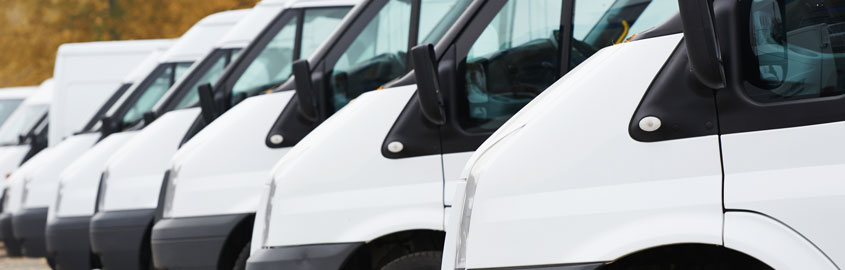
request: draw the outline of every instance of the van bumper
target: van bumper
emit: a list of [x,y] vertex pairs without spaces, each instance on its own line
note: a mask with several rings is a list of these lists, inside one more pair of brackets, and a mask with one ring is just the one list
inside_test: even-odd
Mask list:
[[251,255],[247,263],[247,270],[291,269],[294,270],[318,270],[339,269],[349,256],[359,247],[365,243],[356,241],[355,243],[320,244],[316,245],[291,246],[263,248],[257,251]]
[[22,256],[22,250],[19,242],[15,238],[13,232],[12,217],[12,213],[3,213],[0,217],[0,232],[3,236],[3,240],[4,248],[6,251],[7,256],[13,257],[17,257]]
[[30,257],[47,257],[46,246],[45,233],[48,208],[33,208],[29,209],[23,209],[12,215],[12,226],[14,237],[21,245],[23,255]]
[[142,209],[136,210],[98,212],[93,217],[90,224],[90,242],[92,251],[99,256],[104,269],[119,269],[123,270],[148,269],[151,256],[149,252],[149,233],[154,217],[155,209]]
[[[223,254],[227,240],[232,231],[244,220],[248,218],[250,214],[235,214],[231,215],[208,216],[179,218],[166,218],[159,221],[154,226],[151,239],[153,257],[156,268],[172,270],[179,269],[222,269],[218,262],[233,261],[237,259],[239,249],[232,254]],[[250,239],[241,239],[244,244],[248,243]]]
[[54,258],[58,269],[92,269],[92,255],[90,250],[89,237],[89,227],[92,216],[82,216],[80,217],[58,217],[47,224],[46,237],[47,252]]

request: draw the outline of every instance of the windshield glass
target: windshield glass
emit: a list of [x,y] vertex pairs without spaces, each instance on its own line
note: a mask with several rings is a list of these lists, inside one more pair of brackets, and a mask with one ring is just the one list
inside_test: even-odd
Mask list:
[[284,82],[291,75],[291,63],[293,60],[296,30],[296,20],[295,18],[288,21],[260,53],[249,65],[241,76],[235,83],[232,89],[232,97],[237,96],[241,93],[248,94],[268,90]]
[[[337,111],[362,93],[377,89],[383,85],[405,74],[409,69],[407,55],[410,41],[412,4],[410,0],[392,0],[387,2],[341,55],[338,61],[332,69],[329,79],[333,95],[333,110]],[[433,27],[438,23],[442,25],[452,25],[459,16],[452,10],[460,8],[462,12],[469,1],[457,0],[422,0],[420,10],[419,36],[427,36],[432,40],[439,40],[446,31],[427,33],[439,27]]]
[[429,43],[436,44],[463,13],[466,8],[472,1],[470,0],[430,0],[425,2],[421,7],[420,16],[421,19],[419,29],[420,37],[424,37],[420,43],[421,44]]
[[141,121],[144,113],[150,111],[153,107],[164,94],[175,82],[181,78],[190,67],[193,62],[179,62],[177,63],[167,63],[159,65],[144,81],[138,88],[132,92],[141,93],[123,116],[121,122],[121,127],[125,128],[133,126]]
[[638,33],[656,26],[665,21],[677,13],[679,3],[675,0],[592,0],[590,1],[576,1],[574,17],[570,67],[576,66],[603,47],[620,43]]
[[9,118],[0,127],[0,145],[4,145],[17,144],[20,135],[23,135],[31,130],[38,121],[41,118],[46,114],[49,108],[49,104],[34,104],[21,106],[13,112]]
[[235,59],[236,59],[241,51],[242,50],[238,48],[233,49],[221,49],[211,53],[204,63],[205,67],[202,67],[203,70],[197,70],[193,72],[204,73],[199,78],[192,83],[183,97],[179,101],[175,109],[181,109],[196,105],[199,99],[198,90],[197,90],[199,86],[207,83],[215,83],[223,73],[226,67]]
[[16,109],[21,104],[23,100],[21,99],[2,99],[4,100],[0,100],[0,125],[5,122]]

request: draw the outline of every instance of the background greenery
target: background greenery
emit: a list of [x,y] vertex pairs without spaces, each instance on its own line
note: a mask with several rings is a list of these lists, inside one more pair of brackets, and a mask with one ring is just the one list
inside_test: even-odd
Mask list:
[[35,85],[52,76],[56,50],[60,44],[74,42],[167,38],[177,38],[200,19],[212,13],[231,9],[250,8],[260,0],[0,0],[0,87]]

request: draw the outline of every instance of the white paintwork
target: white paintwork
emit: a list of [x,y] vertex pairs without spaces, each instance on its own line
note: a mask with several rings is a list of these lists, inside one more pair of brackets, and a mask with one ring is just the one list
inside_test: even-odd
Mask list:
[[25,180],[24,176],[31,171],[37,170],[42,165],[44,160],[50,159],[52,148],[46,148],[38,153],[25,163],[20,166],[8,179],[7,191],[3,209],[2,208],[3,213],[14,213],[22,208],[22,200],[24,189]]
[[43,159],[39,167],[35,170],[29,172],[24,175],[26,182],[24,189],[27,194],[24,199],[23,204],[23,208],[36,208],[47,207],[52,204],[55,197],[59,175],[70,163],[81,155],[97,142],[100,134],[94,133],[90,133],[70,137],[52,149],[49,158]]
[[115,153],[107,163],[108,176],[101,211],[107,211],[155,208],[164,174],[169,164],[169,159],[176,151],[185,133],[199,114],[200,108],[193,108],[169,112],[158,119],[142,130]]
[[50,218],[59,217],[90,216],[94,214],[97,193],[102,172],[104,171],[106,163],[110,157],[128,141],[136,135],[139,131],[128,131],[113,134],[107,137],[95,145],[79,157],[60,174],[59,179],[59,193],[54,203],[50,208]]
[[260,33],[263,30],[284,10],[286,0],[282,1],[261,1],[257,5],[250,9],[248,14],[236,24],[223,37],[217,44],[216,47],[225,49],[236,48],[246,48]]
[[215,13],[204,18],[195,24],[179,38],[179,40],[161,57],[173,62],[188,61],[196,61],[208,54],[216,43],[220,41],[227,32],[241,19],[250,12],[248,9],[242,9]]
[[97,42],[64,44],[59,47],[53,74],[55,79],[55,89],[49,115],[50,126],[48,140],[50,146],[55,146],[66,137],[80,130],[121,84],[126,76],[137,66],[153,51],[161,47],[170,44],[170,40],[137,40],[133,41],[119,41]]
[[15,99],[22,100],[26,98],[32,94],[37,90],[38,86],[25,86],[21,87],[14,87],[0,88],[0,99]]
[[[272,206],[265,246],[281,246],[329,243],[369,241],[394,232],[418,229],[443,230],[443,174],[440,155],[400,159],[389,159],[382,156],[381,149],[384,138],[416,89],[414,85],[362,94],[315,129],[282,158],[273,170],[273,182],[278,187],[268,203]],[[263,237],[265,232],[253,231]]]
[[472,203],[472,214],[467,241],[466,268],[477,268],[610,261],[648,247],[679,243],[722,244],[721,168],[717,135],[653,143],[639,143],[629,136],[627,126],[643,95],[680,40],[681,34],[610,46],[575,69],[533,101],[507,124],[505,132],[492,137],[493,143],[485,143],[468,167],[470,184],[477,180],[475,196],[467,200]]
[[722,142],[725,176],[725,208],[750,210],[764,214],[786,224],[824,251],[837,265],[845,265],[845,235],[841,231],[845,224],[845,219],[837,214],[845,210],[845,184],[842,180],[842,174],[845,169],[845,161],[842,157],[845,145],[840,135],[845,133],[845,122],[829,123],[791,128],[723,135]]
[[[49,215],[51,220],[57,217],[91,216],[94,212],[101,176],[110,157],[116,153],[125,144],[139,132],[131,131],[112,134],[83,155],[71,163],[61,175],[56,198],[51,205]],[[237,10],[217,13],[206,17],[193,26],[168,49],[162,53],[151,55],[152,61],[146,61],[137,67],[127,80],[135,84],[118,100],[117,105],[125,102],[138,88],[140,82],[145,79],[156,66],[162,64],[189,61],[195,62],[210,51],[214,42],[218,42],[233,25],[247,14],[247,10]]]
[[262,185],[270,178],[270,168],[291,148],[269,148],[265,143],[267,132],[293,95],[294,91],[285,91],[246,99],[211,123],[184,145],[174,156],[171,162],[173,176],[171,182],[174,186],[167,192],[173,192],[172,200],[167,207],[166,217],[182,217],[247,213],[255,212],[257,207]]
[[724,246],[745,253],[762,261],[775,269],[840,269],[831,262],[822,252],[806,239],[788,227],[777,221],[759,214],[744,212],[727,212],[725,215]]
[[9,118],[0,128],[0,143],[11,143],[0,147],[0,195],[5,188],[6,180],[21,164],[25,156],[30,151],[30,144],[25,144],[21,145],[15,143],[14,138],[9,142],[5,142],[5,136],[14,136],[28,132],[32,128],[31,123],[31,119],[36,121],[44,115],[40,109],[50,105],[54,84],[52,79],[48,79],[43,82],[29,97],[27,97]]

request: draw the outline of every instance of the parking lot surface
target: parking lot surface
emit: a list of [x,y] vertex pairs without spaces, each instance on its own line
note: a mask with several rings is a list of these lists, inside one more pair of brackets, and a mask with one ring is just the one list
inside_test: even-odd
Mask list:
[[51,270],[43,258],[11,258],[6,256],[5,250],[2,246],[2,243],[0,243],[0,269],[5,270]]

